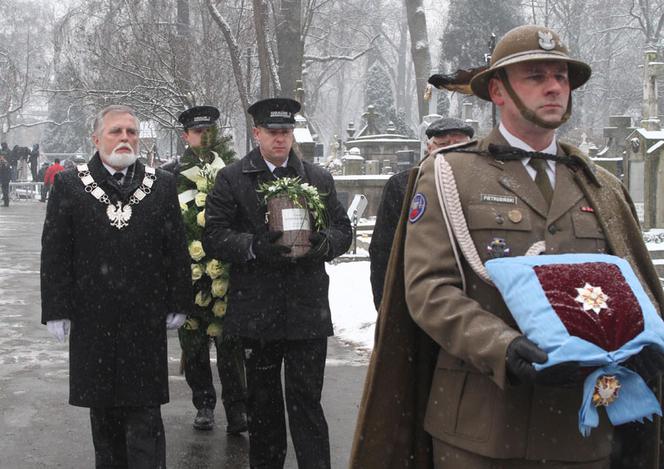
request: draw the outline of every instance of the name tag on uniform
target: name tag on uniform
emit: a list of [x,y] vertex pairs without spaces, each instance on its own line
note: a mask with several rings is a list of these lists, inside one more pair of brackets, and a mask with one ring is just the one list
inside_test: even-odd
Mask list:
[[504,195],[482,194],[481,193],[480,198],[481,202],[495,203],[504,204],[510,204],[517,205],[517,200],[515,196]]

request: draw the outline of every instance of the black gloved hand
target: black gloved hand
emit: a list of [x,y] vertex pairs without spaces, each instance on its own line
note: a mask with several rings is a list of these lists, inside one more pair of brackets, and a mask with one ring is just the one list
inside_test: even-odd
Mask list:
[[252,244],[252,251],[256,259],[266,262],[277,262],[283,260],[289,260],[282,255],[291,252],[290,248],[286,246],[275,244],[275,241],[283,235],[283,231],[267,231],[255,235]]
[[519,336],[508,345],[506,353],[506,364],[508,377],[513,384],[534,384],[537,373],[532,363],[544,363],[548,358],[547,354],[531,341],[524,336]]
[[312,232],[309,237],[309,240],[311,244],[310,250],[302,256],[302,260],[312,260],[317,261],[326,258],[328,254],[329,250],[329,241],[327,237],[324,233],[320,232]]
[[664,372],[664,355],[654,346],[646,346],[636,355],[628,359],[623,365],[638,373],[647,383],[651,383],[654,381],[658,374]]
[[585,378],[591,370],[580,366],[579,362],[573,361],[565,362],[543,369],[536,373],[535,379],[535,383],[546,386],[571,387],[583,382]]

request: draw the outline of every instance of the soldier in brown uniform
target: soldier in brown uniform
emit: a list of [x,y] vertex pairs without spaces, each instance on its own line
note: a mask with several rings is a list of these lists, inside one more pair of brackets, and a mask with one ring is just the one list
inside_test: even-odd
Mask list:
[[[587,159],[577,148],[558,142],[555,131],[571,113],[571,91],[587,82],[591,73],[589,65],[571,58],[555,32],[540,26],[521,26],[509,32],[496,46],[489,69],[472,78],[471,87],[478,97],[495,102],[501,112],[501,125],[480,141],[424,161],[412,197],[405,237],[403,281],[407,308],[414,323],[434,341],[437,357],[432,376],[422,378],[426,353],[404,360],[380,358],[398,348],[391,337],[408,328],[393,326],[401,320],[385,308],[377,328],[377,341],[365,388],[350,467],[429,467],[442,468],[609,468],[615,432],[602,411],[599,426],[585,439],[577,428],[583,373],[575,363],[567,363],[536,373],[532,363],[545,363],[547,354],[521,334],[498,291],[480,278],[460,240],[452,240],[441,204],[441,191],[452,189],[441,182],[444,171],[452,174],[469,234],[466,244],[476,249],[481,264],[494,257],[524,255],[534,243],[545,240],[546,254],[569,253],[612,253],[628,259],[661,309],[662,291],[642,240],[631,202],[619,181]],[[420,382],[420,388],[402,388],[394,378],[394,367],[408,368],[413,361],[419,370],[403,378]],[[417,425],[431,435],[431,444],[401,444],[409,438],[419,438]],[[387,395],[401,406],[390,421],[394,405],[383,394],[389,372],[394,384]],[[418,423],[419,412],[407,406],[427,407]],[[409,350],[416,350],[421,339],[413,339]],[[639,356],[633,367],[643,373],[637,365],[647,357]],[[417,427],[411,428],[402,416],[408,416]],[[657,377],[657,366],[651,376],[644,376],[647,380]],[[378,455],[380,446],[391,456]],[[388,292],[385,301],[398,299]],[[648,358],[659,364],[660,356]]]

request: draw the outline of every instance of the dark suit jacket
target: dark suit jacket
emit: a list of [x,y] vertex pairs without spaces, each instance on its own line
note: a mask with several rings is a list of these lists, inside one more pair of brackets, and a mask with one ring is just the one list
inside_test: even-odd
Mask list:
[[375,306],[378,311],[383,294],[383,286],[391,248],[401,213],[410,169],[396,174],[389,178],[384,187],[369,248],[370,260],[370,278]]
[[350,223],[345,211],[338,200],[332,176],[322,168],[301,160],[291,151],[288,164],[302,180],[316,187],[321,195],[326,209],[328,225],[322,232],[330,243],[326,259],[311,260],[304,258],[278,263],[267,263],[258,259],[249,259],[249,251],[255,234],[267,231],[266,206],[257,190],[260,184],[274,179],[257,148],[256,148],[242,159],[220,170],[217,175],[214,188],[206,201],[206,223],[203,243],[206,254],[231,264],[228,307],[224,322],[225,333],[237,336],[268,340],[289,339],[304,339],[329,336],[333,334],[328,298],[329,280],[324,263],[346,252],[352,239]]

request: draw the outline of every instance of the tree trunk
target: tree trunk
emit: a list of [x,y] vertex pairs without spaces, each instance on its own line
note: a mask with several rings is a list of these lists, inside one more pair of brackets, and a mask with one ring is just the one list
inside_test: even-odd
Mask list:
[[176,82],[181,94],[186,97],[188,102],[184,103],[187,107],[195,105],[192,99],[191,90],[191,61],[188,47],[191,43],[189,0],[177,0],[177,16],[176,37],[174,45],[175,50],[178,61],[178,66],[175,70]]
[[240,60],[241,58],[240,48],[227,22],[213,3],[213,0],[206,0],[208,8],[214,20],[220,28],[223,34],[229,49],[233,72],[241,104],[245,114],[246,135],[248,137],[253,126],[251,118],[247,112],[249,105],[248,95]]
[[302,30],[301,0],[282,0],[280,10],[277,15],[278,19],[277,27],[278,59],[279,79],[281,86],[282,96],[286,97],[295,98],[296,82],[302,80],[303,58],[304,48],[303,39],[301,34]]
[[[396,72],[395,95],[395,104],[397,111],[405,111],[405,105],[407,97],[406,88],[406,63],[407,33],[408,35],[406,22],[402,22],[400,27],[399,44],[397,68]],[[405,7],[401,8],[402,15],[405,15]]]
[[428,113],[427,104],[424,99],[424,94],[431,68],[431,61],[430,57],[426,18],[422,0],[405,0],[406,10],[411,42],[411,53],[415,71],[419,116],[418,123]]
[[253,0],[253,5],[254,15],[253,15],[256,38],[257,49],[260,74],[260,98],[263,99],[270,97],[270,85],[271,79],[270,66],[271,68],[268,46],[266,22],[267,24],[267,5],[265,0]]

